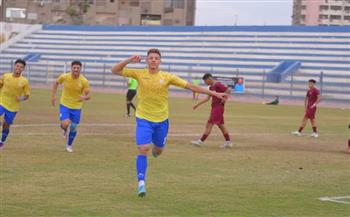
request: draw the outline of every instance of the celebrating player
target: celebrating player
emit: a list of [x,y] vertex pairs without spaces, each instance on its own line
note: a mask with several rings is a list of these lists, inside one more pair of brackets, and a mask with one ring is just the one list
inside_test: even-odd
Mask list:
[[136,112],[136,108],[132,101],[135,96],[137,92],[137,80],[133,79],[134,78],[129,78],[128,83],[128,90],[126,96],[127,113],[126,115],[127,117],[131,117],[130,110],[131,106]]
[[4,115],[4,122],[2,126],[2,137],[0,143],[0,149],[4,149],[4,144],[7,138],[10,131],[10,126],[13,122],[18,111],[20,102],[28,99],[30,94],[30,89],[28,80],[21,75],[26,65],[25,61],[18,58],[15,62],[13,72],[11,73],[4,73],[1,78],[0,81],[1,94],[0,99],[0,116]]
[[309,119],[312,125],[313,132],[310,136],[316,138],[318,137],[316,121],[315,116],[317,108],[317,106],[320,101],[320,92],[315,86],[316,82],[313,78],[308,81],[309,90],[308,90],[304,101],[305,109],[305,114],[302,121],[301,125],[298,131],[295,131],[291,133],[294,135],[301,136],[302,131],[306,125],[308,120]]
[[[67,152],[73,152],[72,146],[75,138],[77,134],[77,127],[80,122],[81,110],[83,102],[90,99],[89,90],[89,83],[87,79],[81,74],[81,70],[82,64],[80,61],[73,61],[71,64],[71,72],[60,75],[54,83],[52,90],[52,105],[55,106],[56,102],[56,93],[59,85],[62,84],[64,85],[60,100],[60,108],[59,106],[60,115],[61,127],[63,131],[63,135],[67,140],[66,149]],[[69,128],[68,140],[67,136],[68,126]]]
[[[191,143],[197,146],[202,146],[207,137],[210,135],[213,125],[217,125],[221,131],[225,139],[225,144],[221,147],[226,148],[232,148],[232,143],[228,131],[224,124],[224,110],[225,100],[212,96],[208,95],[207,97],[193,106],[194,111],[196,109],[201,105],[207,102],[212,98],[211,111],[209,119],[206,125],[206,128],[202,136],[199,140],[193,141]],[[204,82],[208,85],[210,90],[215,91],[221,93],[229,93],[230,89],[218,81],[214,79],[210,73],[206,73],[202,78]]]
[[139,154],[136,159],[136,166],[138,182],[138,194],[141,198],[146,195],[145,180],[147,168],[147,155],[153,143],[152,153],[154,157],[160,156],[165,146],[169,123],[168,120],[168,89],[170,85],[174,85],[183,88],[189,89],[193,91],[203,93],[214,96],[223,100],[228,95],[224,93],[217,93],[187,82],[175,75],[160,70],[159,66],[161,63],[161,52],[157,49],[150,49],[147,53],[146,64],[147,62],[148,67],[144,69],[134,69],[126,68],[124,67],[130,63],[138,63],[142,60],[140,56],[133,56],[125,60],[118,63],[112,67],[112,72],[115,74],[127,77],[132,77],[138,81],[138,103],[136,113],[136,143],[138,147]]

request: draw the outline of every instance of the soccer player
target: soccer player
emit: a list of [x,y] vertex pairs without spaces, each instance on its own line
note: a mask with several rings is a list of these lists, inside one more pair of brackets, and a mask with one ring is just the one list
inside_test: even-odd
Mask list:
[[273,101],[266,103],[263,104],[267,105],[278,105],[279,103],[279,96],[275,96],[275,99]]
[[12,125],[16,115],[19,109],[19,105],[21,101],[24,101],[28,99],[30,94],[30,88],[28,80],[22,76],[22,72],[24,71],[26,64],[25,60],[17,59],[15,62],[13,72],[11,73],[4,73],[1,78],[0,81],[1,94],[0,97],[0,116],[4,115],[4,122],[2,126],[2,137],[0,143],[0,149],[4,149],[4,144],[7,138],[10,131],[10,125]]
[[177,76],[167,72],[162,71],[158,68],[161,63],[161,52],[157,49],[150,49],[147,53],[146,64],[147,62],[148,67],[144,69],[138,69],[124,68],[130,63],[138,63],[141,61],[141,57],[137,55],[131,57],[114,65],[111,70],[114,74],[122,76],[135,78],[138,82],[138,93],[137,95],[138,101],[136,113],[136,145],[137,143],[139,153],[136,159],[136,167],[138,182],[138,196],[143,197],[146,195],[145,181],[147,168],[147,155],[152,147],[152,155],[157,158],[162,152],[165,147],[169,124],[168,117],[168,89],[170,85],[176,86],[194,91],[216,96],[221,99],[223,99],[228,95],[224,93],[217,93],[195,85],[185,81]]
[[[211,111],[209,119],[206,125],[206,128],[202,136],[199,140],[193,141],[191,143],[199,147],[201,147],[204,143],[204,142],[210,134],[212,129],[214,125],[217,125],[221,131],[225,139],[225,144],[221,147],[226,148],[232,148],[232,143],[228,131],[224,123],[224,110],[225,100],[212,96],[208,95],[207,97],[193,106],[194,111],[201,105],[207,102],[212,98]],[[214,79],[210,73],[206,73],[202,78],[204,82],[208,85],[210,90],[215,91],[221,93],[230,93],[230,89],[224,85],[220,82]]]
[[316,121],[315,114],[316,114],[317,106],[321,99],[320,95],[320,91],[315,87],[316,82],[314,79],[310,79],[308,82],[309,91],[308,89],[304,102],[305,108],[305,114],[302,121],[301,125],[298,131],[295,131],[291,133],[294,135],[301,136],[302,131],[306,125],[309,119],[312,125],[313,132],[310,136],[316,138],[318,137]]
[[[73,61],[71,64],[71,73],[64,73],[57,78],[53,85],[52,92],[52,96],[51,100],[54,107],[56,104],[56,93],[59,85],[62,84],[64,85],[60,100],[60,104],[59,108],[60,114],[61,127],[64,136],[67,140],[66,147],[66,151],[71,153],[73,150],[72,148],[73,142],[77,134],[77,127],[80,122],[81,110],[84,101],[90,100],[89,89],[89,83],[87,79],[81,74],[81,70],[82,64],[80,61]],[[68,126],[69,128],[69,134],[67,139]]]
[[133,79],[134,78],[129,78],[128,81],[128,89],[126,97],[127,111],[126,117],[131,117],[130,111],[130,107],[132,107],[136,112],[136,108],[132,102],[132,101],[135,96],[137,92],[137,80]]

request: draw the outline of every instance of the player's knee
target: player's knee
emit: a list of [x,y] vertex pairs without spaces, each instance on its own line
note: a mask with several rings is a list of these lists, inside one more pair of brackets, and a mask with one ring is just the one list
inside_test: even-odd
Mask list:
[[71,123],[70,128],[70,132],[76,132],[78,124],[74,123]]
[[9,124],[5,121],[3,124],[3,129],[9,129],[10,128],[10,124]]
[[148,151],[149,153],[150,147],[149,145],[142,145],[138,147],[139,151],[139,153],[143,155],[147,155]]

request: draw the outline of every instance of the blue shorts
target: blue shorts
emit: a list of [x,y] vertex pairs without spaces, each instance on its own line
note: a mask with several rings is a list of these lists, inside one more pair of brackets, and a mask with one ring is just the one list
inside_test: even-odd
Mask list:
[[71,109],[61,104],[60,103],[60,108],[59,106],[60,112],[60,119],[61,121],[69,119],[72,123],[78,124],[80,123],[81,109]]
[[168,120],[167,120],[160,122],[152,122],[144,119],[136,118],[136,124],[137,122],[136,131],[136,144],[139,145],[149,144],[153,143],[156,147],[163,148],[165,145],[168,132],[169,124]]
[[8,110],[2,106],[0,104],[0,115],[1,117],[4,113],[4,119],[6,123],[10,125],[14,123],[13,122],[17,113],[18,112],[12,112]]

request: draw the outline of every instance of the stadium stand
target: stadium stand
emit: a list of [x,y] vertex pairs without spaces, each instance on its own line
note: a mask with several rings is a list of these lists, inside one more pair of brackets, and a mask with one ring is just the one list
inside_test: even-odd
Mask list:
[[[94,86],[113,88],[125,88],[125,79],[112,75],[109,70],[114,63],[135,54],[145,55],[146,51],[151,48],[159,48],[162,53],[162,68],[189,80],[209,71],[217,76],[243,77],[245,81],[245,94],[266,97],[278,95],[287,98],[300,98],[305,96],[306,81],[311,78],[316,79],[321,90],[324,100],[350,102],[350,28],[335,26],[197,26],[180,26],[176,27],[158,26],[77,26],[43,25],[40,30],[30,33],[14,43],[1,50],[0,72],[11,71],[11,62],[17,58],[34,58],[25,71],[31,83],[44,83],[51,82],[59,74],[69,69],[69,63],[73,60],[81,60],[84,64],[84,73]],[[144,62],[134,66],[143,68]]]

